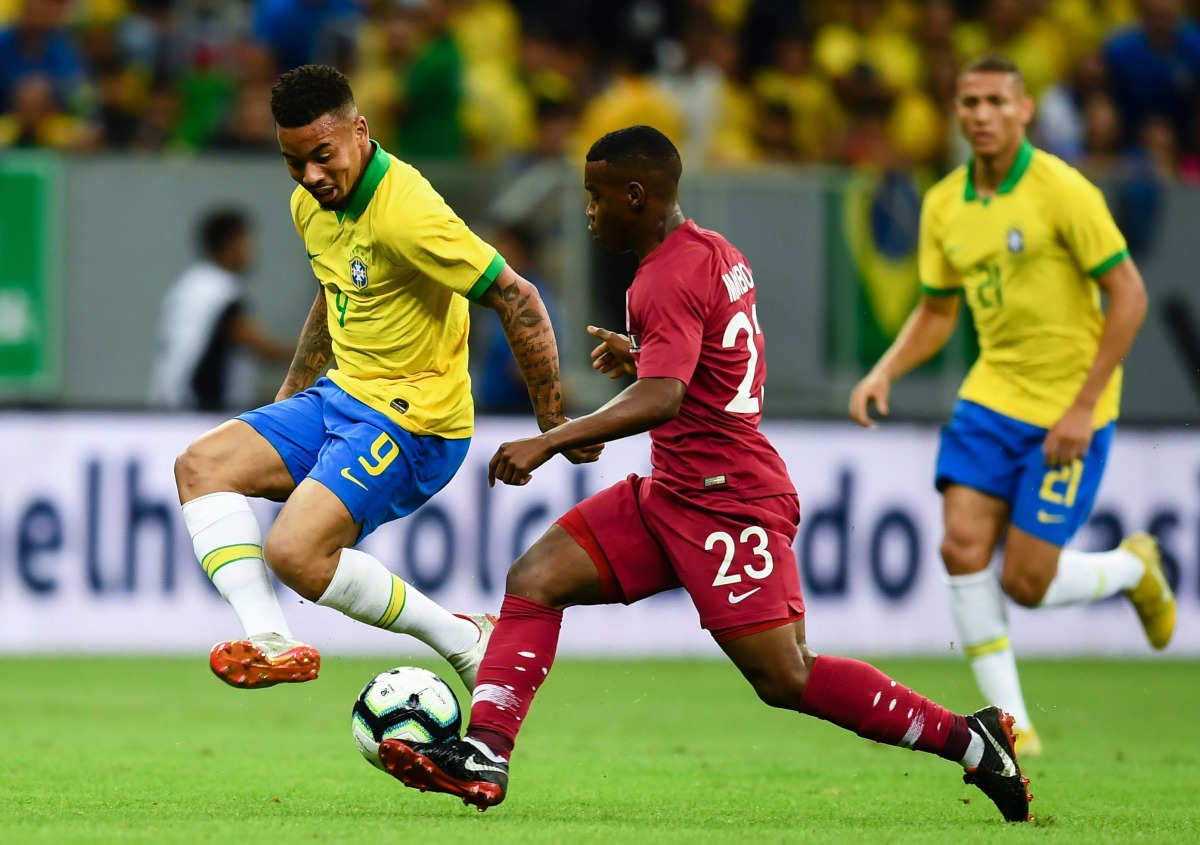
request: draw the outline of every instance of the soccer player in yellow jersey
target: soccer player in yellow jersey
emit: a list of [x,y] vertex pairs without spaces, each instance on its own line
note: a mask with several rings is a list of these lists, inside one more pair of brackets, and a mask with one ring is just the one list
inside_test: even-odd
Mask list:
[[[317,650],[292,638],[268,576],[268,567],[298,595],[370,625],[415,636],[447,659],[470,690],[494,620],[485,615],[453,615],[395,576],[376,557],[351,547],[381,524],[412,512],[449,482],[463,461],[473,432],[473,409],[467,365],[468,303],[474,300],[497,313],[526,381],[539,426],[544,431],[564,422],[555,334],[535,287],[508,267],[498,252],[473,234],[418,172],[373,143],[345,76],[329,66],[304,66],[282,75],[272,90],[271,106],[284,163],[299,187],[292,193],[291,213],[320,286],[275,403],[249,412],[202,435],[177,459],[175,472],[183,513],[198,559],[244,627],[245,638],[217,644],[209,655],[212,671],[232,686],[250,688],[315,679],[320,665]],[[264,542],[260,528],[247,503],[249,495],[286,501]],[[595,449],[568,454],[574,462],[596,459]]]
[[[952,333],[964,297],[979,335],[980,355],[963,384],[949,424],[942,431],[935,483],[943,495],[945,531],[941,551],[948,574],[951,609],[963,648],[986,700],[1014,715],[1025,757],[1042,750],[1022,696],[1001,590],[1024,607],[1041,608],[1096,601],[1122,591],[1131,600],[1153,648],[1165,648],[1175,628],[1175,601],[1163,574],[1156,541],[1146,533],[1133,534],[1111,552],[1087,553],[1062,548],[1087,518],[1096,495],[1115,428],[1123,362],[1148,308],[1143,282],[1098,189],[1064,162],[1029,145],[1025,132],[1035,110],[1018,68],[1006,58],[987,56],[964,66],[957,83],[957,117],[974,156],[928,191],[921,212],[918,264],[923,295],[894,343],[850,394],[850,416],[871,428],[870,405],[886,415],[891,383],[938,352]],[[1005,553],[999,583],[988,567],[1002,537]],[[1101,310],[1101,292],[1107,295],[1107,312]]]

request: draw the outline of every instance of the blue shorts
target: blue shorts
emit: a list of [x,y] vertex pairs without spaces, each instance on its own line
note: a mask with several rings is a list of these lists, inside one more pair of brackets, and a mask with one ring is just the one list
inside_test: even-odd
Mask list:
[[1010,504],[1012,524],[1029,534],[1059,546],[1065,545],[1087,519],[1094,504],[1116,428],[1115,421],[1095,432],[1086,457],[1070,465],[1055,467],[1047,466],[1041,450],[1049,430],[1011,418],[969,401],[959,400],[955,405],[950,422],[942,430],[936,472],[936,487],[940,491],[953,484],[960,484],[1004,500]]
[[465,459],[471,439],[447,439],[431,435],[416,435],[398,426],[386,416],[352,397],[324,376],[311,388],[288,399],[239,415],[276,448],[296,484],[308,477],[323,484],[343,502],[355,522],[363,524],[359,540],[368,535],[380,525],[413,512],[449,482]]

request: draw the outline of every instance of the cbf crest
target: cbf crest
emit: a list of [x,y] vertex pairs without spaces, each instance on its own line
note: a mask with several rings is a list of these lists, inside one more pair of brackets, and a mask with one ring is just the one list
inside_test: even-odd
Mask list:
[[1007,248],[1010,254],[1018,254],[1023,252],[1024,248],[1024,242],[1023,233],[1018,228],[1013,228],[1008,231],[1006,238]]
[[356,252],[351,256],[349,263],[350,279],[355,288],[361,290],[367,286],[368,282],[368,273],[367,266],[361,255]]

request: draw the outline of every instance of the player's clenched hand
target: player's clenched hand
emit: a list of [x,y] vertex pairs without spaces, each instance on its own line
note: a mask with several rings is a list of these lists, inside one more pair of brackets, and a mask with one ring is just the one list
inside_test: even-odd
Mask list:
[[545,439],[541,436],[502,443],[489,463],[489,486],[494,486],[496,481],[518,486],[526,484],[531,478],[532,472],[552,457],[553,453],[546,445]]
[[636,375],[636,366],[630,353],[629,337],[599,327],[589,326],[587,332],[602,342],[591,351],[592,367],[614,379],[626,375]]
[[1058,466],[1072,463],[1074,460],[1081,459],[1087,454],[1093,435],[1093,412],[1091,408],[1073,405],[1050,430],[1043,443],[1043,452],[1047,466]]
[[889,413],[888,404],[890,389],[890,379],[880,373],[871,372],[860,381],[852,391],[849,403],[849,413],[852,419],[864,427],[873,428],[878,424],[870,415],[870,406],[873,402],[879,414],[885,416]]

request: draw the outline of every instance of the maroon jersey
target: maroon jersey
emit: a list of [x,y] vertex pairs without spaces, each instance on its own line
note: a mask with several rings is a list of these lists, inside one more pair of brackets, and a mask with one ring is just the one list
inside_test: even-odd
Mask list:
[[677,378],[687,386],[677,418],[651,430],[653,478],[686,495],[706,491],[744,499],[796,493],[782,459],[759,429],[766,374],[763,335],[756,316],[754,280],[746,258],[718,233],[700,228],[689,219],[642,261],[627,296],[627,327],[639,378]]

